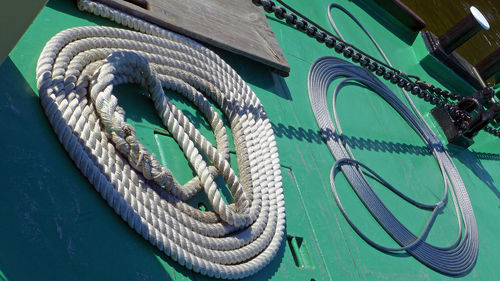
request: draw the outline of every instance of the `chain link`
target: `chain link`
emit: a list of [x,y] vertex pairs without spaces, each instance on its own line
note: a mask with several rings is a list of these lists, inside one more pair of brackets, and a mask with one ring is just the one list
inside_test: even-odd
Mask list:
[[[286,24],[296,28],[296,29],[305,33],[310,37],[315,39],[320,43],[349,59],[373,72],[377,75],[431,104],[448,112],[455,121],[459,130],[465,131],[469,126],[471,120],[471,116],[467,111],[459,109],[454,101],[461,101],[464,96],[439,88],[428,82],[421,81],[419,76],[409,75],[386,64],[348,43],[326,30],[291,7],[279,0],[276,0],[284,6],[278,6],[271,0],[251,0],[257,6],[262,6],[267,13],[274,14],[277,19],[281,20],[285,19]],[[490,126],[486,126],[484,130],[493,135],[500,137],[500,131]],[[413,81],[409,78],[416,79]]]

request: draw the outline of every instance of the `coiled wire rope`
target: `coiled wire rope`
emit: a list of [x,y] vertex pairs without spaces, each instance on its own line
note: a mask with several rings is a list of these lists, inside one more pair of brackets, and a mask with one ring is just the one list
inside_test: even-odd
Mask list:
[[[108,27],[81,27],[65,30],[54,36],[45,46],[38,61],[36,78],[42,106],[58,138],[76,165],[108,203],[128,224],[152,244],[185,267],[205,275],[227,279],[243,278],[258,272],[274,258],[282,242],[285,228],[285,216],[279,159],[272,129],[258,98],[236,72],[213,52],[194,41],[98,3],[82,0],[79,7],[104,16],[145,33]],[[114,86],[126,83],[140,84],[146,89],[165,126],[178,143],[196,174],[194,178],[183,185],[177,182],[171,172],[157,161],[139,141],[132,126],[125,121],[125,114],[113,92]],[[165,94],[164,89],[172,90],[181,94],[202,112],[214,131],[216,146],[207,141]],[[227,117],[232,131],[237,158],[239,177],[229,165],[228,135],[221,118],[208,102],[210,98]],[[204,212],[184,202],[200,191],[205,192],[214,210]],[[222,198],[214,179],[219,174],[223,175],[235,202],[227,205]]]
[[[467,191],[453,162],[440,141],[432,131],[419,112],[406,92],[403,92],[413,110],[408,108],[390,89],[368,70],[335,57],[323,57],[314,62],[310,69],[308,76],[308,89],[311,105],[318,124],[329,148],[336,161],[332,167],[330,177],[332,191],[340,210],[348,222],[358,235],[373,247],[386,252],[392,252],[405,250],[426,265],[442,273],[455,276],[464,274],[471,270],[476,261],[478,252],[478,237],[476,221]],[[442,172],[444,184],[444,191],[442,199],[434,204],[426,204],[418,202],[408,197],[384,180],[370,168],[355,159],[349,147],[343,138],[342,128],[338,119],[336,104],[337,97],[343,87],[354,82],[364,86],[376,93],[392,106],[408,123],[424,141],[434,156]],[[340,168],[355,192],[368,210],[384,229],[401,247],[397,248],[392,248],[381,245],[371,239],[356,226],[341,203],[334,181],[335,171]],[[405,227],[384,204],[375,192],[366,178],[362,168],[376,177],[383,185],[402,198],[417,207],[422,209],[433,210],[421,234],[417,236]],[[431,228],[438,211],[446,205],[448,194],[451,194],[457,217],[459,231],[456,240],[447,247],[438,247],[429,244],[424,240]],[[338,32],[331,16],[331,8],[338,8],[348,14],[368,35],[390,65],[388,59],[373,38],[354,16],[342,7],[336,4],[328,6],[328,14],[334,28]],[[335,124],[332,120],[327,100],[328,87],[333,81],[342,79],[336,86],[333,94],[332,107]]]

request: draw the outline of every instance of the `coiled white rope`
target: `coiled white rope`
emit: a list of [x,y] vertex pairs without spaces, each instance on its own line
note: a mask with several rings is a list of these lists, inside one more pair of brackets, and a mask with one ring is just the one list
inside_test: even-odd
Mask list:
[[[167,31],[97,3],[80,1],[80,6],[108,16],[112,14],[115,20],[157,36],[109,27],[79,27],[60,32],[47,43],[39,58],[37,69],[37,80],[41,103],[50,122],[61,143],[80,170],[121,217],[142,236],[184,266],[202,274],[219,278],[237,279],[252,275],[269,263],[278,251],[284,235],[285,216],[279,160],[273,131],[259,100],[237,73],[214,53],[188,38]],[[112,94],[114,86],[122,83],[136,83],[146,88],[164,124],[176,140],[196,173],[196,177],[183,186],[178,183],[169,170],[158,162],[139,141],[132,126],[125,121],[125,111],[118,106],[118,99]],[[164,93],[163,88],[179,92],[202,112],[214,131],[216,147],[206,140]],[[237,157],[239,178],[229,165],[228,139],[222,120],[210,105],[207,98],[215,102],[228,119],[232,130]],[[215,212],[203,212],[183,202],[202,189],[206,194]],[[213,178],[219,174],[223,176],[234,198],[234,203],[227,205],[222,198]]]

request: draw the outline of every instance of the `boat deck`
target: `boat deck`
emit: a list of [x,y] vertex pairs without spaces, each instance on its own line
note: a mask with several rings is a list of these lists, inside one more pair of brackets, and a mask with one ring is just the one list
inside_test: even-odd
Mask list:
[[[75,26],[96,25],[117,26],[109,21],[77,10],[72,1],[54,0],[48,3],[0,68],[0,115],[3,125],[3,135],[0,147],[0,176],[3,182],[0,192],[0,242],[0,280],[210,280],[184,268],[151,245],[121,220],[80,173],[59,143],[44,114],[37,96],[35,70],[38,58],[46,42],[59,31]],[[337,207],[330,189],[329,174],[334,160],[323,141],[310,106],[307,90],[307,73],[312,63],[319,57],[337,54],[314,40],[269,16],[269,22],[291,67],[290,77],[282,78],[263,65],[218,49],[214,50],[230,64],[251,87],[260,99],[275,130],[282,168],[287,220],[287,239],[271,264],[248,280],[446,280],[451,278],[431,270],[408,254],[387,254],[374,249],[359,237],[347,223]],[[338,110],[345,134],[356,158],[366,164],[407,195],[420,201],[431,203],[439,201],[445,187],[437,164],[422,140],[390,106],[369,90],[352,85],[343,90],[338,101]],[[500,182],[500,139],[482,132],[475,139],[476,143],[468,149],[446,145],[469,192],[477,221],[480,241],[477,265],[462,280],[498,280],[500,219],[500,190],[494,182]],[[432,83],[470,94],[471,87],[429,58],[420,34],[411,32],[382,10],[364,1],[336,1],[355,15],[373,35],[385,51],[394,66]],[[182,183],[192,177],[192,173],[175,141],[163,128],[150,101],[139,93],[141,89],[134,86],[120,86],[118,90],[120,102],[145,145],[169,167]],[[336,179],[341,200],[354,221],[374,240],[384,245],[398,247],[365,209],[340,172]],[[415,233],[420,233],[431,213],[413,207],[373,180],[373,186],[390,210]],[[426,241],[444,247],[455,240],[458,229],[453,204],[450,199],[447,207],[438,217]],[[381,57],[365,34],[345,15],[334,9],[333,14],[346,40],[375,56]],[[330,0],[311,1],[289,0],[288,3],[323,26],[330,28],[326,10]],[[214,140],[206,122],[190,105],[171,92],[173,100],[208,138]],[[431,105],[417,99],[413,100],[442,140],[446,139],[430,114]],[[390,84],[391,88],[403,99],[402,91]],[[432,78],[431,73],[439,73],[440,79]],[[420,63],[423,59],[427,61],[425,69]]]

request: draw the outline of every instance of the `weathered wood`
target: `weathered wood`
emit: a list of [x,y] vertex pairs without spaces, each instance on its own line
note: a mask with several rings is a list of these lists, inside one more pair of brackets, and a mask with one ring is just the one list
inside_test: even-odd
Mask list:
[[248,0],[123,0],[95,0],[146,20],[160,26],[185,35],[194,39],[249,58],[267,65],[283,76],[288,76],[290,68],[262,10],[254,5]]

